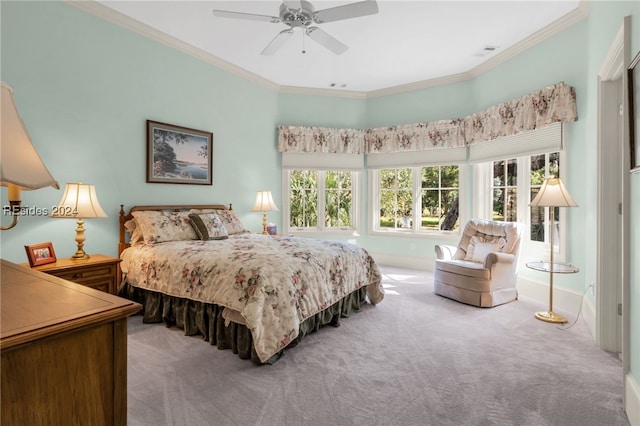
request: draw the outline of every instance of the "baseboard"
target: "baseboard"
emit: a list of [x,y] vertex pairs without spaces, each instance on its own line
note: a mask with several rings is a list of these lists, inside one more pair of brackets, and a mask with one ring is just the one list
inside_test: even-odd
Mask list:
[[596,340],[596,311],[595,307],[590,299],[584,298],[582,306],[582,316],[585,321],[591,335],[594,340]]
[[[567,317],[570,322],[574,321],[580,311],[580,307],[583,302],[583,293],[554,286],[553,297],[553,309],[554,311]],[[518,276],[517,287],[519,296],[535,300],[542,303],[548,307],[549,301],[549,284],[547,281],[543,282],[530,279],[530,278]],[[580,314],[584,315],[584,308]]]
[[435,257],[417,256],[411,256],[383,253],[370,252],[370,254],[378,265],[393,266],[401,268],[429,271],[434,272]]
[[632,426],[636,426],[640,425],[640,387],[637,381],[630,374],[626,374],[625,379],[625,411]]

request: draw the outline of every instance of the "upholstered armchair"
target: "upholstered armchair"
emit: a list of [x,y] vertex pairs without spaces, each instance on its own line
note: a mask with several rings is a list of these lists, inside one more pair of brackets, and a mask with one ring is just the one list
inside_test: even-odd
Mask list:
[[517,299],[516,282],[521,241],[521,225],[513,222],[500,222],[476,219],[472,219],[465,226],[458,246],[442,245],[435,245],[436,256],[434,278],[434,290],[436,294],[464,303],[481,307],[491,307],[513,301]]

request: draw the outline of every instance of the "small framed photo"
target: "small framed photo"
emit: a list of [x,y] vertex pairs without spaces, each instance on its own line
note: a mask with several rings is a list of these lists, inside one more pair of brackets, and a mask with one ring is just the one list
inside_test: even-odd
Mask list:
[[31,245],[25,245],[25,247],[30,266],[33,267],[42,265],[50,263],[55,263],[57,259],[51,242],[42,243]]
[[187,128],[159,122],[147,120],[147,183],[162,183],[208,185],[212,185],[212,154],[213,134],[210,132]]

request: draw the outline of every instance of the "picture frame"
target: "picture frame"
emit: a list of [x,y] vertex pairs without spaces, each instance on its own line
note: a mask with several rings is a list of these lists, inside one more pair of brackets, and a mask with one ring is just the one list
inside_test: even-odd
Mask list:
[[34,267],[51,263],[55,263],[57,260],[53,246],[51,242],[46,242],[37,244],[29,245],[25,245],[25,247],[30,267]]
[[212,185],[212,163],[213,133],[155,121],[146,120],[147,133],[147,183],[157,183],[203,185]]
[[640,172],[640,52],[638,52],[628,68],[628,87],[629,117],[630,164],[630,168],[632,173]]

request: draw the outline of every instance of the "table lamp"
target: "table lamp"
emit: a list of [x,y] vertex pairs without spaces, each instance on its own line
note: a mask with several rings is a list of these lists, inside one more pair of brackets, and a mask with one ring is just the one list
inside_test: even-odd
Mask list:
[[80,182],[78,183],[67,183],[62,199],[52,212],[51,217],[58,218],[73,218],[77,219],[76,237],[77,251],[71,258],[79,260],[82,259],[88,259],[89,255],[83,249],[84,243],[86,239],[83,219],[92,218],[103,218],[108,217],[99,204],[94,186]]
[[272,196],[271,191],[257,191],[255,203],[251,211],[263,211],[263,230],[262,234],[267,235],[267,211],[279,211],[273,200]]
[[535,317],[542,321],[554,323],[566,323],[567,319],[561,315],[553,312],[553,285],[554,263],[554,239],[555,217],[555,207],[578,207],[577,203],[573,200],[560,178],[547,178],[544,182],[535,198],[531,201],[530,206],[539,207],[549,207],[550,222],[550,251],[549,274],[550,285],[549,294],[549,310],[546,312],[536,312]]

